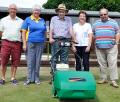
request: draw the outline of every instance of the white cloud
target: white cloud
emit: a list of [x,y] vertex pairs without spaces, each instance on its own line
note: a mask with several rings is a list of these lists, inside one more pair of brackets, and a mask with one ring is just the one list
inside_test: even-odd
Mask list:
[[36,4],[38,4],[42,7],[43,4],[47,2],[47,0],[0,0],[0,7],[8,7],[11,3],[15,3],[18,7],[25,8],[31,8]]

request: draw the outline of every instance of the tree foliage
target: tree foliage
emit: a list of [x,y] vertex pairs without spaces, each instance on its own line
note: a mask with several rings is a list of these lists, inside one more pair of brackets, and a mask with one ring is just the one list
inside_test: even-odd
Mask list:
[[120,4],[120,1],[118,0],[48,0],[48,2],[42,6],[47,9],[53,9],[57,8],[57,6],[61,3],[65,3],[68,9],[81,10],[86,10],[97,11],[102,8],[106,8],[110,11],[120,11],[120,6],[119,8]]

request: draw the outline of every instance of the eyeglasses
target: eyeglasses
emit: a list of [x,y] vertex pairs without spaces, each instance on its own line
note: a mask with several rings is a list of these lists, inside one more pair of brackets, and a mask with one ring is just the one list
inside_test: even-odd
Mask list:
[[17,10],[17,8],[8,8],[12,10]]
[[100,14],[100,16],[106,16],[108,14]]

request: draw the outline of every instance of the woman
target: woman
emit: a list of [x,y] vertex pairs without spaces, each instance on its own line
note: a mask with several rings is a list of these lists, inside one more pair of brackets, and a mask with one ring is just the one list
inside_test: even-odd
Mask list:
[[[76,63],[76,70],[79,71],[83,69],[80,67],[84,67],[84,71],[89,71],[89,59],[90,49],[92,41],[92,29],[90,24],[86,22],[87,16],[86,12],[84,11],[80,11],[79,14],[79,22],[73,25],[73,30],[75,37],[75,38],[78,43],[78,44],[73,45],[73,49],[76,53],[78,56],[75,55]],[[81,62],[82,64],[84,66],[81,66]]]
[[[32,15],[31,16],[26,18],[22,26],[22,31],[23,47],[24,51],[26,51],[27,55],[27,60],[28,72],[27,81],[25,81],[24,85],[27,85],[34,82],[37,84],[40,84],[39,75],[40,66],[41,58],[44,46],[45,38],[46,29],[46,25],[44,19],[42,18],[40,18],[40,7],[39,5],[35,5],[32,10]],[[29,31],[28,36],[27,42],[26,39],[26,32]]]

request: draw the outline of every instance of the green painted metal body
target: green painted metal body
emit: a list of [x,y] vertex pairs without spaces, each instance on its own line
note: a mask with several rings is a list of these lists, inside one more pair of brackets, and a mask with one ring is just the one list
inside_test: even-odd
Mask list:
[[52,91],[55,97],[57,97],[61,99],[82,99],[91,98],[95,98],[96,94],[96,83],[94,78],[91,72],[79,71],[74,71],[70,70],[72,71],[68,70],[70,71],[56,71],[54,75],[54,77]]

